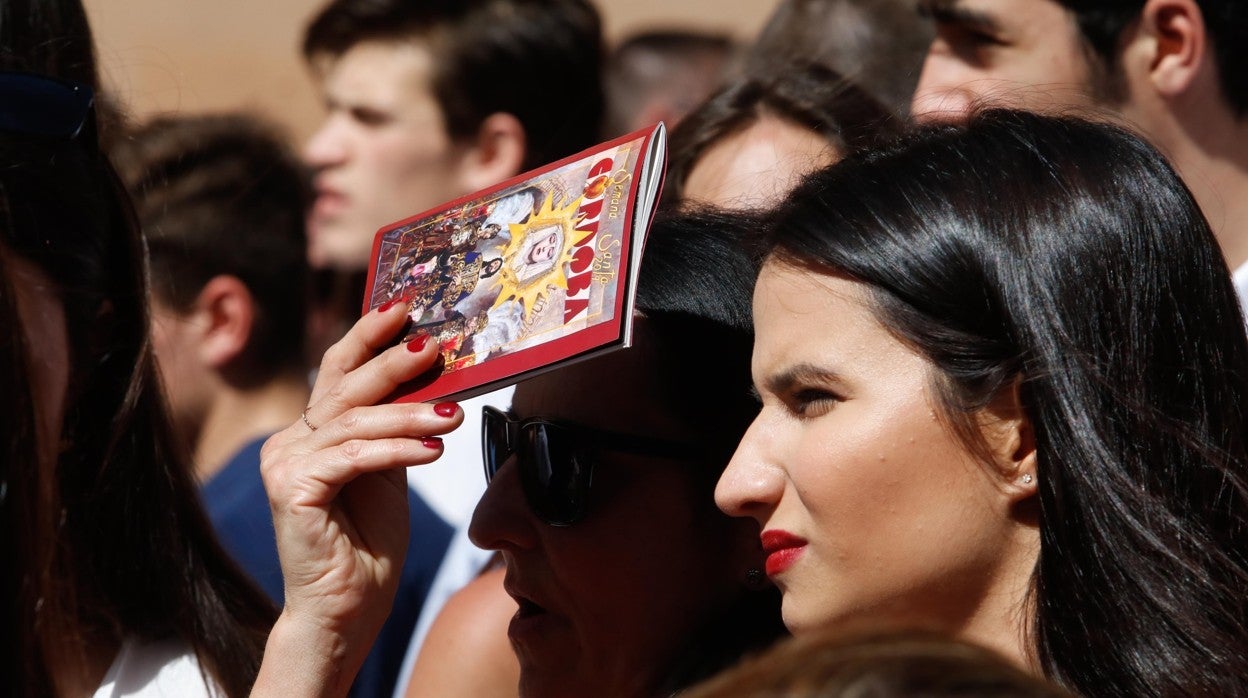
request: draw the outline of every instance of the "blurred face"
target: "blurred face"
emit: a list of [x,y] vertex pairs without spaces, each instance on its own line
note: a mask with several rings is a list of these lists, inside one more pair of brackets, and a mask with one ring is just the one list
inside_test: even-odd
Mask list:
[[17,306],[29,349],[27,359],[30,363],[30,387],[34,396],[36,425],[42,462],[54,463],[59,445],[70,371],[69,349],[64,310],[53,282],[35,265],[15,255],[6,255],[5,264],[11,271]]
[[685,184],[685,198],[686,202],[708,204],[722,208],[749,209],[765,208],[777,202],[795,186],[802,176],[835,162],[840,156],[822,136],[787,120],[765,114],[748,127],[720,140],[704,152],[690,171]]
[[977,102],[1041,111],[1092,104],[1092,74],[1074,17],[1054,0],[922,0],[935,21],[936,35],[928,51],[912,105],[912,114],[917,118],[958,118]]
[[[715,465],[599,451],[584,518],[566,527],[549,526],[534,515],[522,494],[514,456],[499,469],[474,513],[469,533],[476,545],[501,551],[507,565],[506,588],[520,606],[508,633],[521,665],[521,695],[546,697],[601,695],[653,695],[672,661],[694,631],[743,594],[745,571],[762,563],[752,522],[728,519],[715,509],[712,495]],[[518,419],[539,416],[608,430],[694,443],[704,441],[681,427],[659,400],[643,323],[639,323],[635,347],[525,381],[516,388],[511,411]]]
[[929,361],[898,341],[875,319],[860,283],[768,262],[762,270],[753,301],[757,336],[751,368],[763,407],[717,486],[716,500],[731,515],[752,517],[760,524],[768,574],[783,592],[784,623],[796,634],[824,625],[869,621],[875,624],[933,624],[956,633],[1006,618],[1023,596],[1001,591],[1007,559],[1016,538],[998,476],[975,458],[939,419],[930,383],[933,368]]
[[421,212],[462,194],[457,168],[461,149],[451,141],[432,87],[433,69],[431,53],[421,45],[371,42],[358,43],[337,59],[322,65],[321,84],[328,112],[325,122],[305,146],[305,159],[315,170],[316,199],[309,217],[309,259],[313,266],[357,270],[367,266],[375,233],[381,226]]

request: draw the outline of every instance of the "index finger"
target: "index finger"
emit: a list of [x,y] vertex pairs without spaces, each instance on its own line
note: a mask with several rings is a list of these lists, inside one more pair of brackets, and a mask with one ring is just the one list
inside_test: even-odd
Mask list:
[[406,305],[397,300],[392,300],[360,318],[344,336],[327,350],[323,356],[312,392],[309,404],[314,404],[327,393],[335,388],[345,375],[364,364],[384,349],[392,345],[406,318]]

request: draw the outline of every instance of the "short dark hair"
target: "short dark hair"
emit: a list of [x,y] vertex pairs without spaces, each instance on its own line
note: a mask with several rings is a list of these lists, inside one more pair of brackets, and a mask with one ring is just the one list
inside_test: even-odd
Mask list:
[[1003,394],[1016,389],[1034,433],[1040,549],[1032,587],[1033,614],[1027,625],[1046,675],[1082,695],[1231,695],[1248,686],[1248,668],[1240,651],[1248,639],[1248,345],[1241,308],[1218,244],[1193,197],[1163,156],[1133,133],[1109,124],[1002,110],[973,114],[965,125],[928,125],[889,147],[849,158],[809,177],[781,206],[764,238],[769,263],[847,277],[867,286],[877,320],[934,365],[933,380],[944,417],[976,452],[975,414]]
[[872,146],[895,134],[902,125],[888,110],[868,94],[830,68],[819,64],[778,62],[765,69],[761,66],[724,86],[676,127],[671,134],[669,165],[663,197],[666,206],[684,200],[684,187],[691,170],[707,149],[724,138],[749,127],[765,114],[771,114],[813,131],[845,153]]
[[[1240,116],[1248,115],[1248,70],[1243,69],[1248,63],[1248,4],[1242,0],[1195,0],[1204,18],[1204,25],[1210,37],[1222,94],[1235,113]],[[1074,16],[1089,54],[1098,65],[1099,87],[1103,95],[1112,98],[1122,98],[1122,80],[1118,73],[1118,52],[1121,35],[1139,16],[1145,4],[1144,0],[1056,0]]]
[[729,35],[688,30],[670,29],[643,32],[629,37],[617,45],[607,57],[604,72],[604,87],[607,99],[606,115],[603,132],[606,137],[613,137],[626,133],[636,120],[649,99],[656,95],[675,103],[681,113],[686,113],[696,107],[712,92],[720,86],[737,49],[736,43]]
[[119,170],[135,200],[138,217],[148,243],[153,294],[176,311],[188,311],[205,284],[217,275],[231,275],[244,283],[255,301],[256,319],[244,357],[244,370],[251,370],[254,379],[267,380],[278,371],[302,365],[307,284],[305,213],[311,197],[310,180],[299,160],[271,126],[250,116],[236,115],[160,117],[134,130],[116,149]]
[[334,0],[313,19],[305,33],[302,51],[309,62],[322,55],[338,57],[360,42],[425,42],[433,54],[435,69],[433,88],[444,116],[449,135],[458,139],[473,138],[484,119],[494,113],[510,113],[524,126],[526,139],[525,170],[588,148],[597,142],[603,110],[603,95],[601,83],[602,47],[600,19],[595,9],[585,0]]
[[800,60],[820,63],[844,75],[899,116],[908,115],[911,100],[932,35],[932,25],[911,9],[914,0],[783,0],[777,7],[747,56],[747,70],[767,69],[779,59],[791,61]]

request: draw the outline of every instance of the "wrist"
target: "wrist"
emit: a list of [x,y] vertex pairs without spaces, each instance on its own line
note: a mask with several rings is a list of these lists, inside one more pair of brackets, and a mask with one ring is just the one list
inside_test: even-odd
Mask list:
[[351,646],[347,638],[313,619],[292,614],[284,609],[269,634],[262,663],[251,695],[255,697],[272,696],[297,696],[334,698],[346,695],[362,662],[364,655]]

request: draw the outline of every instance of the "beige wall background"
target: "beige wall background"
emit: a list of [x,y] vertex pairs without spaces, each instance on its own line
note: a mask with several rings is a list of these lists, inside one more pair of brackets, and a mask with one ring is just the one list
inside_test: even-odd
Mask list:
[[[95,35],[105,84],[138,119],[158,112],[195,112],[246,109],[262,112],[284,124],[299,142],[311,133],[322,112],[299,56],[298,46],[305,22],[326,0],[84,0]],[[748,41],[760,28],[779,0],[597,0],[608,43],[640,30],[667,27],[698,28],[721,31]]]

